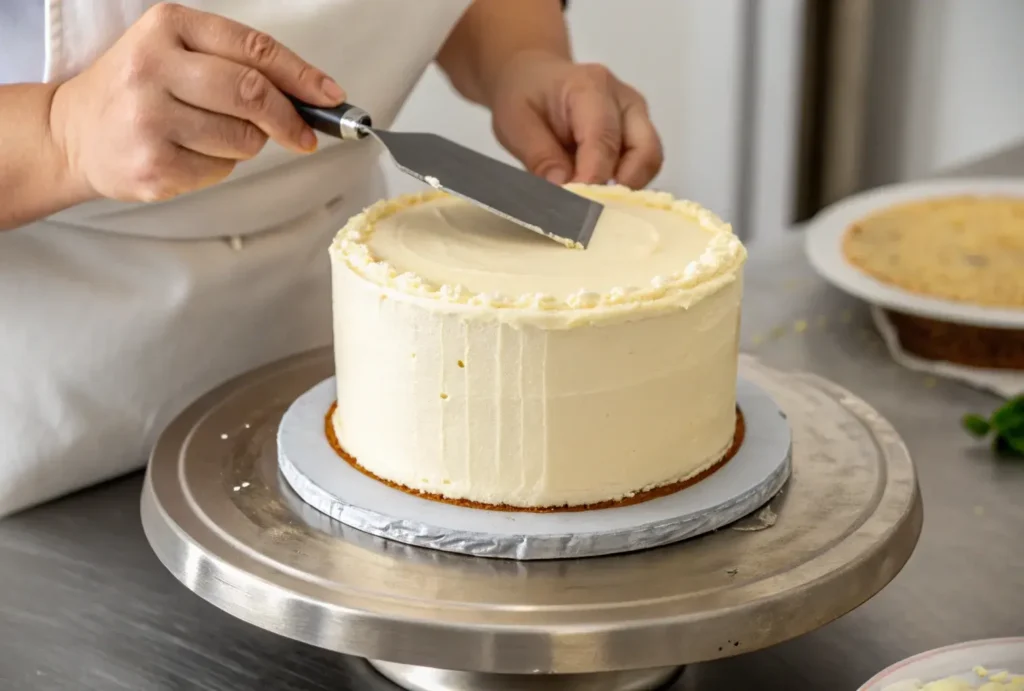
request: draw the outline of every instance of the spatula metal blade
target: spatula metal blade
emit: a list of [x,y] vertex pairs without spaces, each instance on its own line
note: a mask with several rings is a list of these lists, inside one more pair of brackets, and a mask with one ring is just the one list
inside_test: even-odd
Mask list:
[[601,204],[571,192],[542,178],[489,157],[434,134],[395,132],[373,129],[371,133],[382,142],[400,169],[432,186],[468,200],[520,225],[567,245],[587,247],[603,208]]

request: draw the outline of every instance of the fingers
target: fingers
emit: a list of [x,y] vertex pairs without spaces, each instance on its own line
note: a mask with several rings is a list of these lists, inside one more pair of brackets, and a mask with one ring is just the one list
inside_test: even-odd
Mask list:
[[321,71],[308,63],[268,35],[244,25],[214,14],[179,8],[175,5],[166,5],[164,12],[171,15],[167,20],[174,23],[184,47],[191,51],[213,55],[258,70],[278,89],[318,106],[332,106],[340,104],[346,96],[338,84]]
[[129,198],[145,202],[163,201],[185,193],[209,187],[228,177],[234,168],[236,161],[209,156],[165,142],[165,145],[140,152],[130,172],[133,189]]
[[284,147],[301,152],[309,152],[316,148],[316,137],[284,94],[258,69],[242,65],[220,57],[203,53],[183,52],[174,65],[169,65],[164,79],[171,94],[180,101],[200,109],[250,122]]
[[171,142],[184,148],[211,157],[239,161],[252,159],[262,150],[268,138],[263,131],[250,122],[226,115],[198,109],[182,102],[176,102],[172,107],[171,112],[167,114],[170,122],[168,135]]
[[659,136],[649,116],[646,104],[641,96],[631,88],[624,85],[620,87],[619,101],[622,111],[623,150],[614,175],[616,182],[635,189],[643,188],[659,173],[664,161],[663,147]]
[[573,170],[573,163],[563,145],[558,140],[543,117],[525,102],[517,104],[510,109],[502,109],[495,114],[494,130],[499,142],[534,174],[545,178],[555,184],[561,185],[569,181]]
[[613,178],[620,157],[623,141],[623,132],[620,108],[610,87],[614,77],[601,67],[587,68],[586,78],[570,85],[566,98],[569,124],[576,144],[574,181],[583,183],[600,184],[606,183]]
[[228,177],[235,167],[235,161],[222,158],[217,158],[179,147],[176,152],[176,158],[174,168],[176,174],[171,176],[169,182],[173,185],[176,179],[182,181],[183,189],[177,190],[176,194],[186,191],[193,191],[211,186]]

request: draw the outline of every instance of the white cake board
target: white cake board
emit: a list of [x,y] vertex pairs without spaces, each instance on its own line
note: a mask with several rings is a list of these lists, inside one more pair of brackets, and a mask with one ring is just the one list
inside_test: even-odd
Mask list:
[[788,422],[771,397],[753,383],[741,378],[738,383],[738,404],[744,416],[745,438],[736,455],[709,477],[676,493],[632,505],[588,511],[543,513],[509,512],[464,507],[422,498],[391,487],[355,469],[332,448],[324,432],[325,415],[335,399],[335,381],[333,377],[319,383],[296,400],[284,414],[278,433],[279,470],[298,496],[319,511],[357,530],[415,546],[482,557],[527,560],[589,557],[642,550],[684,540],[721,528],[753,512],[771,499],[789,479],[791,438]]

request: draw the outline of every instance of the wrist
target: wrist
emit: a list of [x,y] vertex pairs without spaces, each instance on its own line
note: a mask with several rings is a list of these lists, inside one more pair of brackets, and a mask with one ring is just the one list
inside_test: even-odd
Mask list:
[[538,70],[545,70],[573,63],[571,55],[558,50],[531,47],[521,49],[512,54],[492,71],[491,77],[482,81],[483,105],[492,109],[499,94],[520,78]]
[[459,93],[470,100],[488,107],[492,107],[498,91],[511,65],[537,57],[571,60],[571,51],[567,27],[562,11],[562,3],[557,0],[474,0],[446,41],[438,56],[438,61]]
[[46,156],[55,186],[55,192],[64,206],[71,206],[95,199],[100,196],[91,185],[82,171],[72,132],[74,109],[69,97],[68,81],[57,85],[49,85],[48,104]]

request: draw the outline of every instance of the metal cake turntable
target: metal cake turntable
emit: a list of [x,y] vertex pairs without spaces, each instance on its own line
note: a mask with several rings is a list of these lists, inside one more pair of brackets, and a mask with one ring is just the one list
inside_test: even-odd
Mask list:
[[276,438],[282,415],[296,399],[333,373],[332,353],[323,349],[253,371],[203,397],[181,415],[161,437],[150,464],[142,500],[143,526],[158,557],[187,587],[228,613],[262,628],[320,647],[371,659],[376,670],[405,688],[421,691],[573,689],[591,691],[640,691],[672,682],[682,665],[749,652],[807,633],[857,607],[884,587],[907,562],[921,530],[922,510],[913,465],[897,433],[872,408],[843,389],[811,375],[780,373],[746,357],[741,360],[742,379],[765,391],[788,416],[792,438],[792,477],[766,509],[703,537],[626,555],[528,562],[463,556],[394,542],[347,527],[299,499],[278,472]]

